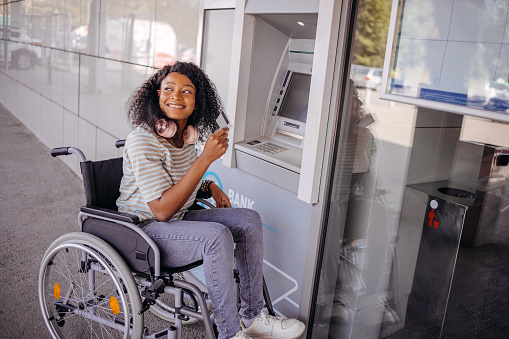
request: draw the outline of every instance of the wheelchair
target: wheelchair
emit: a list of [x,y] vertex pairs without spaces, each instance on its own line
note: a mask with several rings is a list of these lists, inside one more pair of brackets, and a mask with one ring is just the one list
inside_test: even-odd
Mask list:
[[[207,339],[217,338],[206,287],[188,271],[201,265],[201,260],[182,267],[162,267],[160,261],[160,253],[156,244],[139,227],[140,221],[137,216],[117,211],[116,205],[122,175],[122,157],[94,162],[88,161],[82,151],[73,147],[52,148],[51,153],[53,157],[74,154],[79,157],[86,198],[86,206],[81,207],[78,217],[80,231],[62,235],[51,244],[44,255],[40,268],[38,288],[39,300],[45,323],[53,338],[144,338],[148,339],[164,337],[175,339],[181,339],[183,326],[187,323],[200,320],[204,323]],[[148,310],[169,323],[168,327],[152,333],[144,326],[144,313]],[[264,279],[263,290],[267,313],[275,315]],[[192,208],[215,208],[205,197],[198,197]],[[115,146],[122,147],[125,140],[118,140]],[[231,277],[239,283],[235,269]]]

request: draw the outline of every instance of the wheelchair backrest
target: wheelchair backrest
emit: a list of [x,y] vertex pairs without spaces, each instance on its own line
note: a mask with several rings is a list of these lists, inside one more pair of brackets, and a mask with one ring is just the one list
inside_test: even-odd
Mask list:
[[80,162],[86,197],[86,203],[88,207],[94,206],[113,210],[117,210],[116,201],[120,194],[119,190],[121,180],[123,176],[123,157],[93,162],[92,161]]

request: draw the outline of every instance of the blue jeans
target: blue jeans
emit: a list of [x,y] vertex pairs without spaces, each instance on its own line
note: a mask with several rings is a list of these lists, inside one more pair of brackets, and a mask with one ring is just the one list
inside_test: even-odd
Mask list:
[[220,338],[231,338],[240,330],[239,314],[236,308],[236,302],[234,294],[235,284],[233,277],[234,261],[234,242],[236,249],[235,253],[236,265],[239,272],[240,284],[241,314],[243,318],[250,319],[257,316],[264,304],[262,288],[263,284],[263,239],[261,219],[258,213],[253,210],[238,208],[216,208],[190,211],[182,220],[163,222],[154,221],[142,226],[144,231],[150,236],[159,247],[161,254],[161,265],[169,267],[183,266],[202,259],[204,270],[205,280],[212,303],[213,312]]

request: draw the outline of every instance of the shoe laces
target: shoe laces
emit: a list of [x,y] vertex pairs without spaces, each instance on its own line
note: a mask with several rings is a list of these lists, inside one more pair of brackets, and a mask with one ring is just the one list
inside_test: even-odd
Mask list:
[[266,313],[262,311],[260,314],[260,318],[264,321],[264,323],[268,325],[268,324],[273,323],[278,324],[282,324],[282,318],[266,314]]

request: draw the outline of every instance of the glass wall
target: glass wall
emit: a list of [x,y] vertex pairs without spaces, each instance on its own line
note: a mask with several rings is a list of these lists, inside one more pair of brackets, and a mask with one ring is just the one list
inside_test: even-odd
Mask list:
[[[509,304],[500,300],[509,300],[509,181],[509,124],[380,99],[381,71],[383,67],[392,0],[358,0],[356,6],[350,55],[344,67],[349,70],[345,78],[340,113],[322,240],[322,252],[317,273],[316,306],[310,324],[312,338],[377,338],[500,337],[508,330],[506,318],[509,314]],[[427,7],[428,12],[441,10]]]
[[[23,1],[2,1],[1,9],[0,64],[0,102],[19,119],[48,147],[78,146],[91,160],[109,158],[119,155],[119,151],[113,146],[115,141],[126,137],[131,128],[126,119],[125,104],[130,94],[158,68],[179,60],[196,62],[196,54],[200,25],[201,0],[142,1],[128,0],[68,0],[64,1],[42,0],[27,0]],[[77,172],[78,166],[76,159],[62,159]]]

